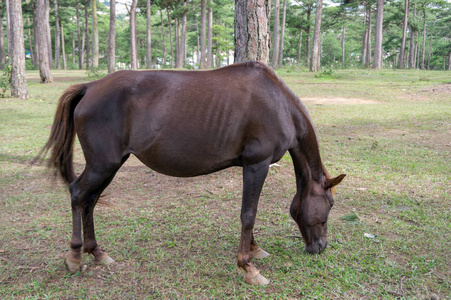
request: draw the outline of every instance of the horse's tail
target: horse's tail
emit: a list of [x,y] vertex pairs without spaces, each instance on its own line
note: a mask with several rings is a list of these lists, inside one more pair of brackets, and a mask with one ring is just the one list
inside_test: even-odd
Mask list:
[[36,158],[35,161],[45,156],[47,152],[51,149],[51,156],[48,162],[48,167],[54,167],[60,174],[67,183],[71,183],[76,177],[73,167],[73,146],[75,138],[74,115],[75,108],[86,92],[87,86],[86,84],[77,84],[72,86],[65,90],[59,100],[49,139],[46,144]]

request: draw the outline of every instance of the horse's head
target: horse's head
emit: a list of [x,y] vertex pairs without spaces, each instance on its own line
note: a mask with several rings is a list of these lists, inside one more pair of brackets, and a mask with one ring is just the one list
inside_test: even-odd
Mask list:
[[319,183],[311,179],[303,189],[300,195],[299,191],[294,198],[290,210],[290,214],[297,223],[306,245],[306,251],[313,254],[320,253],[325,249],[328,243],[327,232],[327,223],[329,213],[334,203],[332,188],[340,183],[346,175],[342,174],[334,178],[328,179],[324,176]]

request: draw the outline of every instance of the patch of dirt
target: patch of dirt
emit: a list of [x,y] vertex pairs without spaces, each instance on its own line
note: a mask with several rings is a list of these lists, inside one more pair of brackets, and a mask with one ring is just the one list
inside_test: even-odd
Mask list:
[[368,104],[379,104],[380,102],[372,100],[363,99],[355,98],[330,97],[329,98],[313,97],[303,97],[302,96],[301,101],[306,104],[321,105],[347,105]]

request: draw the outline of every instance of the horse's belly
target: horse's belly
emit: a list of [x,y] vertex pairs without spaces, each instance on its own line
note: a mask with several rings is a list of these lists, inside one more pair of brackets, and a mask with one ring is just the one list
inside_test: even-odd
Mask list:
[[166,175],[180,177],[190,177],[208,174],[232,166],[239,165],[239,160],[236,156],[226,152],[221,153],[217,152],[206,151],[201,147],[195,151],[193,151],[176,147],[168,149],[162,150],[152,147],[147,150],[140,153],[135,153],[138,159],[151,169],[155,171]]

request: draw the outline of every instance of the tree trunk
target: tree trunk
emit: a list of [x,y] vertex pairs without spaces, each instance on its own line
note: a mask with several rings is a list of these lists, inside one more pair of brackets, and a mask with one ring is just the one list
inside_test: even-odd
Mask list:
[[20,0],[10,0],[10,16],[12,39],[12,59],[11,82],[11,96],[19,98],[24,99],[28,98],[28,94],[27,85],[25,74],[25,51],[23,33],[22,8]]
[[[27,18],[28,32],[27,31],[29,46],[29,51],[31,59],[33,66],[37,65],[36,64],[36,58],[34,54],[31,29],[32,25],[29,18]],[[1,33],[0,36],[2,36]],[[3,40],[2,38],[1,40]]]
[[85,42],[86,50],[86,69],[89,70],[90,68],[90,50],[89,46],[90,42],[89,33],[89,17],[88,10],[89,0],[85,0],[85,32],[86,44]]
[[307,34],[306,43],[306,65],[309,66],[310,64],[310,36],[311,28],[310,23],[311,17],[312,5],[313,4],[309,3],[307,5],[307,23],[306,36]]
[[116,0],[112,0],[111,2],[110,0],[110,21],[108,39],[108,73],[113,73],[115,70],[115,51],[116,29]]
[[151,53],[151,0],[147,0],[146,9],[146,21],[147,19],[146,28],[146,67],[147,69],[151,69],[151,64],[152,60]]
[[374,52],[373,65],[373,69],[381,69],[382,67],[382,52],[383,30],[383,10],[384,0],[377,0],[376,22],[375,35],[375,45]]
[[49,83],[53,81],[50,73],[50,69],[48,52],[47,28],[49,25],[49,17],[46,10],[45,5],[45,0],[36,0],[36,10],[37,30],[37,34],[39,53],[39,61],[40,79],[41,83]]
[[321,28],[322,14],[322,0],[317,0],[316,10],[315,23],[314,35],[313,40],[312,51],[310,69],[311,72],[315,72],[320,71],[321,66],[320,47]]
[[399,66],[398,64],[399,69],[403,69],[404,67],[405,48],[406,44],[407,27],[408,23],[409,4],[409,0],[405,0],[404,20],[403,25],[403,33],[401,45],[399,60]]
[[39,67],[39,53],[38,38],[37,34],[38,30],[37,28],[36,9],[35,1],[32,1],[31,3],[32,7],[32,11],[33,11],[32,15],[33,19],[33,36],[34,54],[35,60],[33,66],[36,69],[40,68]]
[[368,4],[368,28],[367,33],[368,31],[367,43],[368,43],[366,51],[365,64],[366,67],[369,67],[370,65],[372,54],[371,44],[372,32],[372,5],[370,4]]
[[134,70],[138,69],[138,64],[137,59],[138,53],[137,49],[136,22],[136,9],[138,0],[133,0],[130,9],[130,49],[131,53],[130,60],[131,69]]
[[430,35],[430,41],[428,55],[428,70],[430,70],[430,65],[432,46],[432,32]]
[[182,64],[184,68],[186,65],[186,35],[187,15],[186,16],[187,11],[186,8],[187,4],[187,0],[184,0],[183,2],[184,12],[183,10],[182,23],[181,42],[181,49],[180,49],[182,57]]
[[60,27],[61,31],[61,40],[62,52],[63,68],[65,71],[67,68],[66,56],[65,51],[65,46],[64,31],[62,23]]
[[286,19],[286,14],[287,0],[284,0],[283,5],[283,14],[281,26],[281,36],[280,41],[279,54],[278,67],[282,67],[283,65],[283,55],[284,43]]
[[58,10],[58,0],[54,0],[54,6],[55,26],[55,65],[56,69],[61,69],[61,59],[60,52],[61,54],[60,43],[60,28]]
[[207,66],[206,65],[206,0],[201,0],[201,22],[200,43],[200,64],[199,68],[204,70]]
[[346,30],[344,25],[342,28],[342,68],[345,68],[345,36]]
[[176,15],[175,20],[175,53],[176,51],[175,60],[175,68],[181,68],[182,66],[180,48],[180,23],[178,18]]
[[300,30],[299,39],[297,55],[297,62],[299,65],[301,60],[302,40],[302,34],[303,32],[301,28]]
[[75,65],[75,44],[76,46],[75,41],[75,34],[73,29],[72,32],[72,63],[74,67]]
[[212,54],[212,39],[213,19],[213,9],[212,11],[213,0],[209,0],[208,11],[208,35],[207,54],[207,58],[206,67],[208,68],[212,68],[213,55]]
[[[413,68],[415,67],[415,63],[416,51],[415,42],[416,34],[414,26],[411,26],[410,31],[410,44],[409,51],[408,64],[408,68]],[[414,7],[413,17],[413,21],[415,22],[416,16],[416,0],[415,0]]]
[[162,62],[162,66],[165,66],[166,64],[166,53],[165,40],[164,29],[163,14],[161,9],[160,11],[161,23],[161,27],[162,45],[162,49],[163,55]]
[[46,26],[47,34],[47,38],[48,56],[49,65],[52,70],[53,66],[53,51],[52,46],[51,31],[49,21],[50,8],[50,4],[49,0],[46,0],[45,3],[45,7],[47,19],[47,23],[48,25]]
[[[4,53],[4,38],[0,38],[0,69],[4,69],[5,58]],[[3,7],[2,0],[0,0],[0,37],[2,37],[4,36],[3,31]]]
[[242,62],[250,60],[259,61],[267,64],[269,58],[270,36],[270,27],[269,23],[270,19],[270,0],[235,0],[235,16],[234,27],[235,49],[234,62]]
[[171,23],[170,13],[169,9],[166,9],[167,13],[168,21],[168,28],[169,32],[170,44],[171,58],[170,67],[173,68],[174,66],[174,54],[173,43],[172,28]]
[[362,55],[361,62],[364,66],[365,64],[365,60],[367,56],[368,37],[367,25],[365,25],[369,22],[367,22],[368,14],[367,16],[367,11],[365,8],[364,17],[364,25],[363,23],[364,30],[362,40]]
[[272,44],[273,48],[272,55],[272,60],[271,64],[274,68],[278,68],[278,59],[280,40],[279,31],[280,33],[280,0],[274,0],[274,17],[273,38]]
[[426,9],[423,5],[423,35],[422,50],[422,54],[421,69],[424,70],[425,68],[425,58],[426,40]]
[[5,0],[5,4],[6,20],[6,25],[7,49],[7,54],[10,59],[11,57],[11,50],[12,52],[11,46],[12,42],[11,29],[10,24],[11,26],[10,17],[10,0]]
[[98,68],[99,60],[99,43],[98,30],[97,9],[96,4],[96,0],[92,0],[92,67],[94,68]]
[[82,47],[82,40],[80,24],[80,19],[79,4],[78,0],[76,2],[76,8],[77,26],[77,30],[78,44],[78,48],[79,66],[80,71],[83,67],[83,55],[84,47]]

